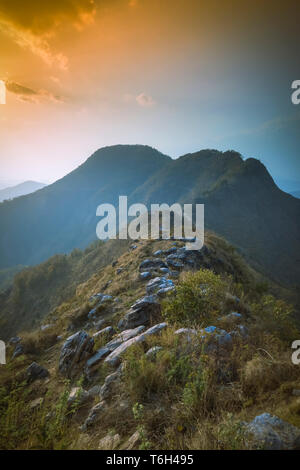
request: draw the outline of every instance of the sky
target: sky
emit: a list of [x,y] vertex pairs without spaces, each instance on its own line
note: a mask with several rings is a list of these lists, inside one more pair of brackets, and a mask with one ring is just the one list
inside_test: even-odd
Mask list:
[[45,0],[0,0],[0,79],[6,83],[6,104],[0,104],[0,180],[53,182],[74,169],[100,147],[117,144],[148,144],[173,157],[206,148],[238,150],[245,158],[252,157],[260,159],[276,179],[300,181],[300,106],[291,102],[291,83],[300,78],[299,32],[300,4],[298,0],[256,0],[248,1],[226,0]]

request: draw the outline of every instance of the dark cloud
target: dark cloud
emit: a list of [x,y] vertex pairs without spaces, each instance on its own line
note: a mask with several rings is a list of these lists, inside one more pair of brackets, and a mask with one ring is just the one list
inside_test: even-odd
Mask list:
[[39,90],[35,90],[12,81],[6,81],[6,90],[16,95],[22,101],[30,102],[34,103],[38,103],[43,101],[62,102],[64,101],[61,96],[55,95],[48,91],[43,89]]
[[95,12],[95,7],[98,0],[45,0],[38,2],[35,0],[0,0],[0,16],[5,18],[13,24],[37,34],[47,32],[63,21],[67,21],[78,24],[87,22],[91,19]]

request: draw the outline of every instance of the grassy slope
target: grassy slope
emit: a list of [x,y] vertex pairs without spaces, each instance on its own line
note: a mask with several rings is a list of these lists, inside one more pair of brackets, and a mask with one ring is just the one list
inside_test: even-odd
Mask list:
[[[201,398],[196,404],[192,401],[183,401],[182,395],[185,385],[181,383],[181,364],[172,360],[172,353],[178,346],[174,340],[174,328],[181,325],[171,325],[161,337],[149,340],[148,347],[155,344],[161,344],[166,352],[153,364],[143,361],[142,350],[138,348],[129,354],[125,362],[127,370],[123,384],[117,390],[100,424],[95,426],[90,432],[84,433],[79,428],[85,418],[91,405],[78,409],[74,415],[55,423],[55,430],[42,424],[46,414],[62,408],[66,390],[70,387],[58,373],[57,368],[60,350],[64,339],[70,335],[70,325],[76,325],[76,331],[85,322],[80,313],[88,311],[86,307],[89,297],[99,291],[119,297],[119,302],[110,306],[103,314],[107,324],[115,325],[134,301],[145,294],[145,284],[138,279],[138,264],[157,249],[170,246],[170,242],[144,242],[138,242],[138,248],[133,251],[127,249],[122,255],[114,253],[118,264],[113,267],[109,264],[95,272],[89,279],[77,286],[75,295],[69,300],[58,306],[43,322],[55,325],[49,330],[27,335],[21,332],[24,342],[31,346],[27,354],[9,362],[5,369],[1,369],[0,390],[9,390],[15,380],[20,381],[25,368],[34,360],[46,366],[50,372],[50,379],[27,386],[25,396],[17,393],[17,402],[23,408],[8,419],[9,425],[3,435],[1,446],[13,448],[43,447],[50,448],[97,448],[99,440],[110,432],[119,433],[121,437],[121,446],[126,444],[126,440],[138,429],[145,434],[143,445],[153,448],[230,448],[243,447],[243,443],[237,436],[239,420],[249,420],[261,412],[268,411],[288,420],[294,424],[300,426],[300,403],[298,398],[291,395],[291,389],[300,387],[298,369],[290,365],[290,351],[286,345],[267,332],[266,324],[255,323],[247,346],[237,343],[236,348],[225,360],[224,368],[228,363],[236,376],[228,384],[220,384],[215,380],[217,364],[213,358],[208,360],[206,369],[212,372],[205,380],[205,399]],[[243,301],[257,303],[264,293],[263,278],[247,266],[240,257],[220,238],[208,235],[206,242],[211,249],[212,255],[223,260],[222,272],[234,272],[234,291],[240,295]],[[44,397],[44,404],[41,410],[32,414],[29,410],[30,402],[39,397]],[[101,384],[109,371],[102,365],[92,385],[83,383],[85,388],[97,383]],[[143,405],[142,411],[134,418],[132,408],[137,401]],[[174,366],[176,382],[166,382],[167,375]],[[199,369],[198,361],[201,356],[197,353],[195,358],[192,353],[194,373]],[[46,430],[47,437],[41,437],[37,431],[28,434],[28,428]],[[257,351],[262,347],[272,353],[272,360]],[[63,338],[58,342],[52,340],[58,333]],[[117,268],[122,268],[122,273],[116,274]],[[12,409],[18,406],[12,402]]]

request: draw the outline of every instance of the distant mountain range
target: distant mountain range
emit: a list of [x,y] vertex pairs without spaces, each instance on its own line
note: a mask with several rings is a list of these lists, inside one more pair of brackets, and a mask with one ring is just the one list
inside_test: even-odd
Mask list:
[[239,154],[233,151],[221,152],[214,150],[203,150],[174,160],[150,147],[138,145],[118,145],[99,149],[82,165],[60,180],[32,194],[0,204],[0,219],[2,229],[0,235],[0,268],[7,268],[12,266],[37,264],[55,254],[69,252],[75,248],[83,248],[95,239],[97,222],[96,209],[99,204],[106,203],[117,205],[119,195],[128,195],[130,203],[139,202],[149,205],[153,203],[205,203],[205,227],[223,236],[238,248],[255,267],[273,279],[287,285],[299,285],[300,277],[299,255],[300,251],[300,201],[279,189],[262,163],[252,158],[244,161]]
[[3,189],[0,189],[0,202],[29,194],[34,192],[46,186],[45,184],[33,181],[25,181],[25,182],[18,184],[14,186],[7,187]]

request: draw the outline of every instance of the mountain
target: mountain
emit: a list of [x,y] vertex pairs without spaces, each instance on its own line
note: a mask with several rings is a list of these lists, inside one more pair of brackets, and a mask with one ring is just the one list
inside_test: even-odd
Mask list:
[[97,223],[96,208],[101,203],[117,204],[119,195],[128,195],[129,202],[154,203],[205,203],[205,227],[223,236],[243,253],[253,266],[276,281],[286,285],[298,285],[300,280],[300,269],[298,261],[300,242],[300,201],[279,189],[262,163],[253,158],[245,160],[235,151],[203,150],[174,160],[150,147],[138,145],[119,145],[98,150],[82,165],[62,179],[33,194],[0,204],[0,217],[2,229],[0,236],[0,269],[20,264],[25,265],[37,264],[58,253],[67,253],[76,248],[84,248],[95,239],[95,232]]
[[58,253],[66,253],[76,248],[84,248],[96,239],[96,225],[99,220],[96,216],[96,209],[99,204],[106,202],[117,204],[119,195],[130,195],[136,187],[142,184],[153,174],[160,169],[171,159],[157,151],[147,146],[114,146],[101,149],[96,152],[82,165],[60,180],[33,194],[0,204],[0,217],[2,230],[0,236],[0,269],[19,264],[30,265],[39,263]]
[[295,197],[300,199],[300,190],[296,191],[294,191],[290,193],[291,195]]
[[17,185],[5,188],[0,190],[0,202],[11,199],[26,195],[34,192],[46,186],[45,184],[33,181],[26,181]]
[[[299,371],[294,364],[290,347],[294,339],[300,336],[292,317],[293,307],[272,296],[267,285],[233,248],[221,238],[209,233],[204,247],[198,251],[187,251],[182,241],[164,240],[143,240],[130,244],[126,241],[111,240],[106,243],[99,242],[87,252],[61,256],[20,273],[11,294],[11,302],[15,304],[15,318],[5,317],[7,322],[13,321],[16,335],[6,343],[6,366],[0,366],[0,449],[64,449],[155,450],[157,455],[165,449],[190,452],[194,449],[208,450],[259,449],[299,449],[300,430],[299,401]],[[51,303],[54,309],[44,318],[40,311]],[[36,320],[34,329],[23,331],[30,320]],[[100,270],[98,264],[102,257],[103,264]],[[174,269],[174,260],[180,261]],[[86,279],[89,270],[92,276]]]

